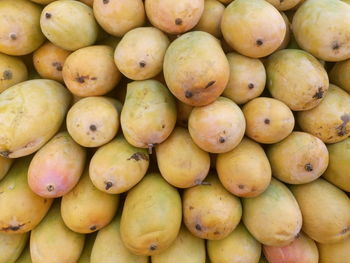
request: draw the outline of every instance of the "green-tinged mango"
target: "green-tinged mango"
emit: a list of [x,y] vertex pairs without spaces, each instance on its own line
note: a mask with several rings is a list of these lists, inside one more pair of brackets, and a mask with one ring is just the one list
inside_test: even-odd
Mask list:
[[112,194],[119,194],[127,191],[137,184],[145,175],[149,166],[149,157],[147,149],[137,148],[129,144],[121,134],[115,139],[107,144],[99,148],[92,158],[89,167],[89,175],[95,187],[104,192]]
[[12,164],[14,159],[11,159],[0,156],[0,180],[4,178],[6,175]]
[[261,253],[261,244],[251,235],[243,224],[244,223],[240,223],[227,237],[221,240],[207,240],[207,248],[209,257],[212,263],[242,263],[240,262],[249,263],[258,263]]
[[198,147],[193,141],[187,129],[183,128],[177,127],[165,141],[156,146],[156,153],[158,165],[161,174],[166,181],[176,187],[182,188],[186,188],[201,184],[209,172],[210,166],[210,158],[209,154]]
[[16,84],[24,81],[28,79],[28,71],[26,66],[23,61],[19,58],[0,53],[0,93],[12,86]]
[[203,184],[189,188],[184,191],[182,199],[183,203],[183,219],[186,226],[194,236],[204,239],[213,240],[219,240],[224,238],[230,234],[240,222],[242,214],[242,208],[240,199],[227,191],[221,184],[216,175],[212,174],[208,176]]
[[174,128],[176,123],[176,108],[175,101],[168,89],[160,82],[155,80],[146,80],[142,81],[135,81],[128,84],[126,97],[121,114],[121,126],[126,140],[133,146],[141,148],[152,148],[153,146],[162,142],[168,137]]
[[169,248],[164,251],[160,254],[152,256],[152,263],[179,263],[177,262],[186,263],[205,263],[206,258],[205,241],[199,238],[192,235],[187,228],[183,225],[181,228],[179,233],[176,239]]
[[99,230],[108,224],[113,218],[117,210],[119,202],[119,195],[114,195],[108,194],[97,189],[92,183],[89,176],[88,169],[86,169],[78,183],[72,191],[62,197],[61,208],[61,214],[64,222],[72,231],[79,233],[90,233]]
[[299,185],[292,185],[290,188],[298,203],[302,213],[303,219],[303,231],[310,237],[317,242],[326,244],[333,243],[343,240],[350,236],[350,199],[343,191],[323,179],[320,178],[310,183]]
[[32,230],[30,238],[30,250],[32,261],[36,263],[76,263],[83,249],[85,237],[83,234],[76,233],[69,229],[63,222],[60,212],[60,202],[56,201],[40,224]]
[[[19,257],[15,263],[33,263],[31,258],[29,245],[29,243],[25,249],[24,249],[22,253]],[[88,261],[87,263],[89,263]]]
[[101,263],[99,262],[108,263],[122,262],[129,263],[148,263],[148,257],[135,255],[128,250],[124,245],[120,235],[120,217],[118,214],[109,224],[98,232],[92,250],[91,255],[91,259],[88,263]]
[[338,86],[343,89],[349,93],[350,93],[350,59],[347,60],[338,62],[334,65],[329,74],[330,81],[334,84]]
[[27,243],[29,236],[29,232],[25,233],[19,234],[14,234],[0,233],[0,263],[13,263],[17,262],[16,260],[18,259],[25,247]]
[[128,192],[124,205],[121,218],[120,229],[121,238],[126,248],[136,255],[141,255],[148,256],[161,253],[165,250],[175,241],[180,229],[182,217],[181,198],[176,188],[170,185],[157,173],[150,173],[143,178],[143,180]]
[[98,232],[93,232],[93,233],[85,235],[85,242],[83,250],[81,253],[81,254],[77,263],[91,263],[91,255],[95,240]]
[[1,195],[0,202],[0,232],[11,234],[18,234],[28,232],[38,225],[49,209],[52,203],[52,199],[45,199],[33,193],[29,187],[27,181],[27,175],[31,157],[27,157],[16,160],[14,164],[9,171],[7,175],[0,183],[0,191]]
[[302,226],[302,215],[300,209],[296,200],[286,185],[273,178],[268,188],[263,193],[256,197],[243,199],[243,221],[249,232],[262,244],[272,246],[285,246],[291,243],[296,237],[300,231]]
[[229,64],[218,39],[206,32],[200,31],[193,31],[182,35],[172,42],[168,48],[165,55],[163,67],[164,77],[168,87],[173,94],[180,100],[185,103],[194,106],[203,106],[212,103],[221,95],[225,88],[229,78]]
[[349,237],[344,240],[331,244],[321,244],[319,243],[317,244],[320,256],[319,257],[319,263],[348,263],[349,259],[350,243],[350,237]]
[[70,94],[64,86],[55,81],[51,80],[39,79],[41,80],[31,80],[19,83],[9,88],[0,94],[0,155],[11,158],[16,158],[31,154],[44,145],[59,129],[65,117],[71,98]]

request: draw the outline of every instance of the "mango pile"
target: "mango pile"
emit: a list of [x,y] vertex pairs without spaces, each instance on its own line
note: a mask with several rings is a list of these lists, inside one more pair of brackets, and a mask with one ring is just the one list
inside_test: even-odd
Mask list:
[[42,0],[0,0],[0,263],[336,263],[350,263],[350,0]]

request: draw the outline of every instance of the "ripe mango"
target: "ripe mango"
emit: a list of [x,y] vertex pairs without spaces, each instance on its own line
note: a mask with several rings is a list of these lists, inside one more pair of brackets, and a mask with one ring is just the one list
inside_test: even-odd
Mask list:
[[28,71],[26,66],[23,61],[19,58],[0,53],[0,93],[12,86],[16,84],[24,81],[28,79]]
[[291,243],[295,238],[301,229],[302,225],[302,215],[297,202],[290,190],[284,184],[273,178],[272,179],[270,185],[263,193],[256,197],[243,199],[243,221],[249,232],[262,244],[272,246],[285,246]]
[[19,263],[33,263],[31,257],[30,253],[29,244],[23,251],[19,258],[14,262]]
[[62,85],[55,81],[51,80],[39,79],[41,80],[31,80],[19,83],[6,90],[0,94],[0,155],[11,158],[16,158],[31,154],[44,145],[59,129],[67,112],[71,97],[66,89]]
[[177,189],[168,184],[158,173],[150,173],[143,178],[143,180],[128,192],[124,205],[121,218],[120,229],[121,238],[126,248],[130,250],[133,254],[148,256],[161,253],[165,250],[175,241],[180,229],[182,216],[180,196]]
[[15,263],[17,259],[21,254],[25,247],[29,237],[29,233],[17,234],[12,234],[0,233],[0,263]]
[[12,234],[18,234],[28,232],[38,225],[49,209],[53,199],[45,199],[33,193],[28,186],[27,179],[28,168],[32,157],[26,157],[17,160],[11,168],[7,175],[0,183],[0,191],[1,195],[0,202],[0,232]]
[[0,157],[0,180],[4,178],[6,175],[12,164],[14,159],[5,158],[1,156]]
[[303,218],[303,231],[314,240],[320,243],[334,243],[345,239],[350,236],[350,200],[344,192],[335,186],[320,178],[310,183],[299,185],[292,185],[290,188],[299,204]]
[[338,86],[343,89],[349,93],[350,93],[350,59],[347,60],[335,63],[329,74],[330,81],[334,84]]
[[320,260],[319,263],[346,263],[349,261],[350,241],[350,237],[336,243],[330,244],[324,244],[318,243],[317,245],[319,250],[320,258],[319,256]]
[[56,201],[40,224],[32,230],[30,238],[30,251],[32,260],[36,263],[76,263],[83,249],[85,237],[83,234],[79,234],[72,231],[64,224],[60,212],[60,202]]
[[90,263],[91,258],[91,254],[92,250],[96,237],[96,232],[93,232],[93,233],[85,235],[85,242],[83,250],[81,253],[81,254],[77,263]]

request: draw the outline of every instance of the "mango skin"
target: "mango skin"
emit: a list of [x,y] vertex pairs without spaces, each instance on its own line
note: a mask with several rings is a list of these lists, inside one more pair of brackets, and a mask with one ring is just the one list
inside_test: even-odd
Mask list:
[[283,11],[291,9],[298,5],[301,1],[302,0],[290,0],[282,1],[282,2],[278,0],[267,0],[269,3],[276,7],[279,11]]
[[260,257],[261,253],[261,244],[257,241],[254,238],[248,231],[244,225],[241,222],[233,231],[230,235],[225,238],[221,240],[211,240],[207,241],[207,248],[209,257],[212,263],[238,263],[242,262],[249,263],[257,263]]
[[346,238],[346,239],[333,244],[324,244],[318,243],[317,245],[319,250],[320,258],[320,259],[319,263],[331,263],[335,262],[340,263],[347,263],[349,259],[350,243],[350,237]]
[[254,197],[259,195],[264,192],[269,185],[271,180],[271,167],[263,148],[257,143],[247,138],[244,138],[236,148],[229,152],[220,154],[217,156],[216,163],[216,167],[218,175],[220,181],[226,189],[233,194],[240,197]]
[[188,121],[190,114],[194,107],[190,105],[184,103],[179,100],[176,100],[177,116],[177,124],[180,126],[187,128],[188,126]]
[[27,80],[28,78],[28,71],[26,66],[23,61],[19,58],[0,53],[0,93],[12,86],[16,84]]
[[169,89],[180,101],[193,106],[203,106],[209,104],[217,99],[224,90],[229,78],[229,65],[226,57],[217,39],[208,33],[200,31],[192,31],[184,34],[172,42],[166,51],[163,66],[163,71],[165,80]]
[[217,177],[214,174],[210,174],[206,179],[204,184],[189,188],[184,191],[182,199],[183,203],[183,220],[186,226],[194,236],[204,239],[213,240],[219,240],[224,238],[232,232],[239,223],[242,215],[242,206],[239,198],[230,194],[221,184]]
[[51,263],[59,263],[63,262],[68,263],[75,263],[78,259],[83,249],[84,245],[85,236],[71,231],[63,222],[60,212],[60,202],[56,201],[53,205],[48,213],[38,226],[32,230],[30,238],[30,251],[32,260],[36,263],[50,262]]
[[243,199],[243,221],[249,232],[262,244],[272,246],[286,246],[292,242],[300,231],[302,226],[302,215],[298,204],[292,193],[290,191],[285,185],[277,180],[272,178],[270,185],[263,193],[256,197]]
[[98,232],[92,249],[91,256],[91,261],[88,263],[98,263],[102,262],[107,263],[121,262],[136,263],[148,263],[148,257],[144,256],[138,256],[131,253],[124,245],[121,239],[120,232],[120,215],[117,215],[109,224]]
[[182,218],[181,199],[177,189],[171,186],[157,173],[150,173],[143,178],[143,180],[128,192],[124,205],[121,218],[120,229],[121,238],[126,248],[130,250],[133,254],[148,256],[158,254],[167,249],[175,240],[179,232]]
[[350,236],[350,201],[347,195],[340,189],[323,179],[320,178],[310,183],[299,185],[292,185],[290,188],[299,204],[303,218],[303,231],[311,238],[319,243],[325,243],[323,244],[334,243],[343,240]]
[[164,141],[170,134],[174,128],[176,123],[176,107],[174,98],[166,87],[158,81],[154,80],[145,80],[143,81],[135,81],[128,84],[126,97],[121,114],[121,126],[126,140],[133,146],[141,148],[149,148]]
[[152,256],[152,263],[175,263],[179,262],[184,263],[205,263],[206,256],[205,241],[192,235],[185,226],[182,226],[178,235],[176,239],[170,247],[160,254]]
[[78,261],[76,262],[79,263],[90,263],[91,258],[91,254],[92,250],[96,237],[96,234],[99,232],[94,232],[85,236],[85,242],[84,246],[83,251],[82,251]]
[[21,254],[26,245],[27,242],[29,237],[29,233],[17,234],[11,234],[0,233],[0,262],[3,263],[15,263],[17,259]]
[[76,143],[67,132],[60,132],[55,136],[34,155],[28,170],[28,183],[31,190],[40,196],[47,198],[56,198],[64,195],[70,191],[78,182],[83,171],[86,157],[86,153],[85,149]]
[[[65,117],[71,98],[70,94],[62,85],[55,81],[51,80],[39,79],[41,80],[30,80],[14,85],[0,94],[0,155],[10,158],[16,158],[28,155],[34,152],[44,145],[59,129]],[[48,123],[51,125],[43,125],[43,123]]]
[[100,229],[107,225],[113,218],[117,210],[119,202],[119,195],[111,195],[98,190],[92,183],[89,176],[88,169],[86,169],[77,185],[76,185],[72,191],[62,197],[61,208],[61,215],[64,222],[67,226],[69,228],[75,232],[84,234],[91,233]]
[[350,176],[348,172],[350,168],[350,138],[344,139],[344,141],[333,144],[326,145],[329,153],[329,164],[326,171],[323,173],[322,177],[336,186],[345,191],[350,192]]
[[12,164],[14,159],[5,158],[1,156],[0,157],[0,180],[4,178],[6,175]]
[[0,232],[10,234],[19,234],[28,232],[38,225],[49,209],[52,203],[52,199],[45,199],[33,193],[30,189],[27,182],[27,176],[28,168],[32,157],[24,157],[16,161],[4,179],[0,183],[0,190],[1,194],[0,203],[0,211],[2,211],[0,215]]
[[23,252],[22,253],[15,263],[33,263],[31,259],[29,245],[23,250]]
[[338,62],[334,65],[329,74],[330,81],[334,84],[338,86],[343,89],[349,93],[350,93],[350,59],[347,60]]

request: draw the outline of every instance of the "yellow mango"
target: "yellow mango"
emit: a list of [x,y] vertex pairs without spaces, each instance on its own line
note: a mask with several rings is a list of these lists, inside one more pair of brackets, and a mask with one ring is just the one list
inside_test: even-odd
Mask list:
[[19,58],[0,53],[0,93],[12,86],[16,84],[24,81],[28,79],[28,71],[26,66],[23,61]]
[[350,93],[350,59],[347,60],[338,62],[334,65],[329,74],[330,81],[334,84],[338,86],[343,89],[349,93]]
[[96,237],[96,234],[99,232],[93,232],[93,233],[85,235],[85,242],[83,250],[81,253],[81,254],[77,263],[90,263],[91,258],[91,254],[92,250]]
[[336,243],[330,244],[323,244],[319,243],[317,244],[320,256],[319,261],[319,263],[348,263],[349,259],[350,243],[350,237]]
[[29,237],[29,233],[27,232],[28,233],[18,234],[12,234],[0,233],[0,263],[14,263],[18,261],[16,261],[20,256],[25,247]]
[[23,251],[19,258],[17,259],[16,263],[33,263],[31,257],[30,253],[29,244]]
[[5,177],[12,164],[14,159],[5,158],[1,156],[0,157],[0,180]]

